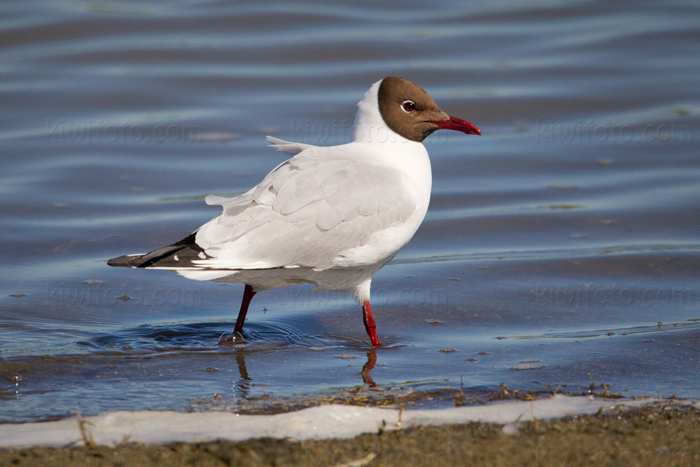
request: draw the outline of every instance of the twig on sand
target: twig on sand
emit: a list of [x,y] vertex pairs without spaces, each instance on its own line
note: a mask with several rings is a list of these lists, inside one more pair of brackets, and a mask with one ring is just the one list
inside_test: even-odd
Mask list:
[[357,460],[339,464],[333,467],[361,467],[369,463],[376,457],[376,453],[370,453],[365,457]]
[[96,447],[96,444],[92,435],[85,425],[94,425],[94,424],[82,418],[80,411],[76,412],[77,417],[78,425],[84,444],[89,447],[92,448]]

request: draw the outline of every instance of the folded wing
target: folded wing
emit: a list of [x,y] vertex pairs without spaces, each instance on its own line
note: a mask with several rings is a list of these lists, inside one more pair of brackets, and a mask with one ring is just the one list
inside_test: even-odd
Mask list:
[[[374,164],[366,154],[353,153],[353,145],[325,148],[321,148],[305,145],[297,156],[279,165],[255,188],[235,198],[207,197],[207,204],[221,204],[224,212],[196,231],[195,243],[203,250],[205,258],[193,258],[192,263],[195,267],[218,269],[247,269],[309,267],[321,270],[333,267],[346,251],[370,245],[376,238],[376,234],[404,222],[415,213],[417,202],[405,186],[400,172]],[[276,145],[290,144],[279,140]],[[384,187],[379,191],[375,189],[377,185]]]

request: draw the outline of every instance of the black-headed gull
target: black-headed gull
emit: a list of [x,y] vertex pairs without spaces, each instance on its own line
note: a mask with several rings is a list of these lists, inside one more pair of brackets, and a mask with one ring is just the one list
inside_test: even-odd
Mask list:
[[380,346],[370,305],[370,284],[375,273],[392,259],[412,237],[425,217],[430,199],[432,177],[429,157],[422,141],[436,130],[445,129],[480,135],[480,131],[469,122],[450,116],[441,110],[427,92],[412,82],[399,77],[387,77],[371,86],[358,106],[351,143],[335,146],[321,147],[268,137],[272,147],[295,156],[276,167],[256,186],[244,194],[231,198],[207,196],[206,203],[222,205],[223,213],[202,226],[185,239],[149,253],[123,256],[107,261],[110,266],[173,270],[190,279],[245,283],[244,295],[233,334],[241,333],[250,302],[257,291],[307,283],[315,285],[317,290],[345,291],[354,294],[362,306],[365,327],[374,347]]

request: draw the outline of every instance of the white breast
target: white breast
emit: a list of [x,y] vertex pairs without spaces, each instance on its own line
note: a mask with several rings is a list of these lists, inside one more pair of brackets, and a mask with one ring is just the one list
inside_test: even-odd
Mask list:
[[[430,161],[425,147],[420,143],[404,140],[389,144],[371,144],[363,143],[367,151],[371,153],[375,163],[380,162],[386,165],[387,170],[396,170],[402,174],[402,199],[397,200],[398,204],[388,209],[400,211],[410,206],[413,212],[405,221],[395,223],[387,228],[373,233],[365,244],[342,252],[332,261],[336,267],[350,267],[360,265],[385,264],[393,258],[403,246],[409,242],[424,219],[429,205],[432,179]],[[376,191],[379,197],[383,191],[392,191],[392,187],[380,187]]]

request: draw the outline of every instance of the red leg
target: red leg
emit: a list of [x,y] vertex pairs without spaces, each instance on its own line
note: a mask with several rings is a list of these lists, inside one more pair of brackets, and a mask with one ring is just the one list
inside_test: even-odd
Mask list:
[[372,314],[371,308],[369,300],[365,300],[363,304],[363,314],[364,324],[367,332],[371,340],[373,347],[381,347],[376,334],[376,324]]
[[255,293],[250,285],[246,284],[245,286],[244,293],[241,306],[234,330],[234,334],[242,332],[243,326],[245,320],[249,305]]

